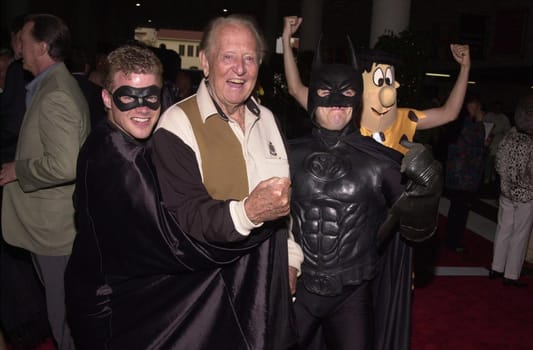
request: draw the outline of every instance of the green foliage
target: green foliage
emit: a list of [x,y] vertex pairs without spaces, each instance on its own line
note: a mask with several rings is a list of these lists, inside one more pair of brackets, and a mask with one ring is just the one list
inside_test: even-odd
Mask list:
[[423,98],[422,85],[425,71],[427,67],[428,55],[431,45],[428,37],[420,35],[408,30],[405,30],[396,35],[394,33],[381,36],[375,46],[375,49],[387,52],[395,56],[401,62],[395,67],[396,79],[401,85],[398,91],[398,105],[401,107],[411,107],[416,108],[423,104]]

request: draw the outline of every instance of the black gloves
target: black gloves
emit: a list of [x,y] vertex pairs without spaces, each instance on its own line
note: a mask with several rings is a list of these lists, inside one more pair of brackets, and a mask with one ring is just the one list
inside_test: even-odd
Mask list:
[[402,161],[401,170],[408,179],[405,190],[391,208],[387,219],[381,226],[378,232],[378,245],[382,244],[394,231],[395,226],[399,223],[399,229],[402,236],[406,239],[412,241],[422,241],[430,237],[436,232],[439,202],[442,189],[442,166],[422,144],[413,143],[404,138],[400,143],[409,150]]

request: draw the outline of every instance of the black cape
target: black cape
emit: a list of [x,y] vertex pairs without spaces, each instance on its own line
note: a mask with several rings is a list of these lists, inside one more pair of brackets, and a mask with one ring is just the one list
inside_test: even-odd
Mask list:
[[[371,282],[373,299],[374,329],[374,350],[410,350],[411,326],[412,269],[412,246],[400,237],[400,233],[395,233],[382,249],[378,263],[378,274]],[[384,161],[392,161],[396,163],[399,171],[402,158],[401,153],[376,142],[372,142],[371,138],[362,136],[349,141],[354,147]]]
[[91,134],[80,152],[75,197],[76,217],[79,230],[65,276],[66,299],[68,320],[78,349],[287,349],[294,340],[288,283],[286,234],[266,229],[244,241],[231,244],[213,244],[197,241],[182,231],[162,203],[157,180],[145,147],[106,121],[100,124]]

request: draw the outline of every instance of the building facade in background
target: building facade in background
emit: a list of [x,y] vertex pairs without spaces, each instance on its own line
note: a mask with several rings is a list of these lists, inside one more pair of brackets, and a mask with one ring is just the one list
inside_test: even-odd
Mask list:
[[202,35],[201,31],[176,30],[170,29],[157,29],[146,27],[136,27],[135,32],[134,39],[154,47],[159,47],[163,45],[168,49],[175,51],[181,56],[181,69],[199,69],[200,64],[199,59],[199,46]]

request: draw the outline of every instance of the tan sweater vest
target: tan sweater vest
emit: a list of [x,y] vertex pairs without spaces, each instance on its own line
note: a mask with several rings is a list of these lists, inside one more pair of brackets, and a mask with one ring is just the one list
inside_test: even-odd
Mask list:
[[221,200],[241,200],[249,194],[248,181],[245,159],[243,155],[242,146],[232,130],[228,122],[223,119],[220,115],[211,116],[203,123],[197,103],[196,96],[181,102],[180,106],[187,116],[191,124],[200,152],[202,162],[203,182],[208,192],[214,199]]

